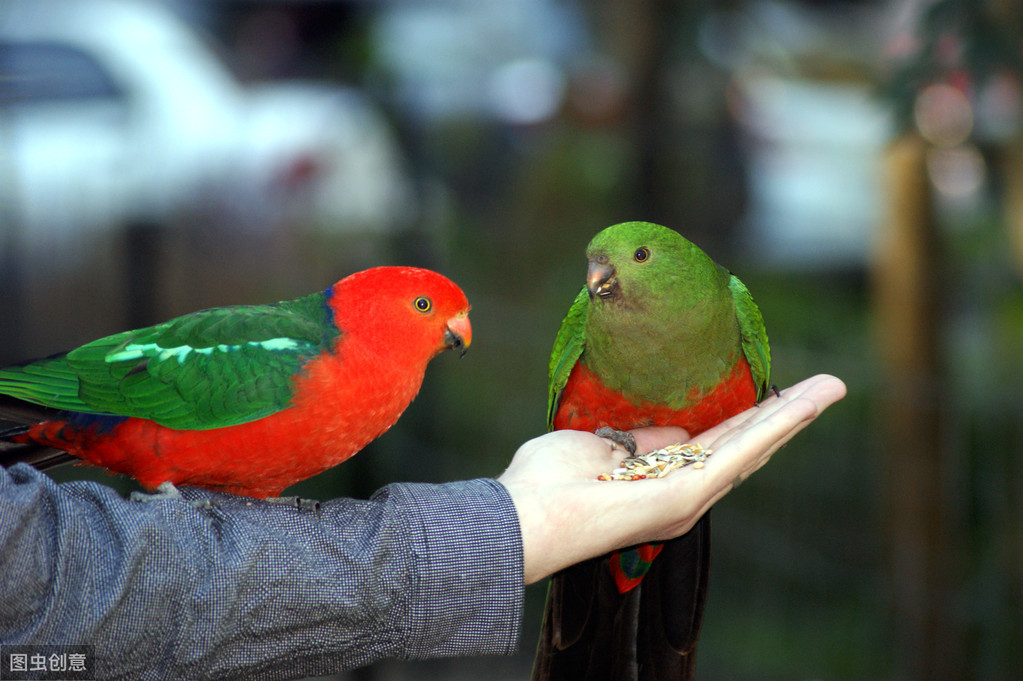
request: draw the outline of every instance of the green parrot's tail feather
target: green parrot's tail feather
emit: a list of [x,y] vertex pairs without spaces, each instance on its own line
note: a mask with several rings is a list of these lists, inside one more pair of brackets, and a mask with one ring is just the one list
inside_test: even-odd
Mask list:
[[709,517],[705,515],[689,533],[666,543],[658,559],[654,561],[641,586],[640,609],[637,638],[637,658],[644,661],[644,669],[638,679],[693,679],[695,669],[695,652],[706,599],[709,571],[710,529]]
[[709,564],[710,520],[706,513],[688,534],[667,542],[640,585],[621,594],[608,567],[608,556],[583,562],[559,573],[552,578],[532,677],[533,681],[689,681],[694,678],[696,645],[705,602]]

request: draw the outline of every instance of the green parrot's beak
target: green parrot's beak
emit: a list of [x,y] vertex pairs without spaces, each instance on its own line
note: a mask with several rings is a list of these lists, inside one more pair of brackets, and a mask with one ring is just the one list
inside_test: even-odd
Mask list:
[[618,283],[615,269],[608,261],[606,256],[600,256],[589,261],[586,284],[591,299],[595,297],[605,298],[611,296],[616,290]]

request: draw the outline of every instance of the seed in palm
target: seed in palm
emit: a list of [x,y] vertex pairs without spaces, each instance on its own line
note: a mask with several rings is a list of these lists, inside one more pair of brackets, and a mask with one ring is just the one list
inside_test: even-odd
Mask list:
[[673,470],[691,465],[695,468],[702,468],[712,450],[704,448],[697,443],[677,443],[660,449],[654,450],[646,454],[629,457],[623,460],[611,473],[598,475],[598,480],[637,480],[663,477]]

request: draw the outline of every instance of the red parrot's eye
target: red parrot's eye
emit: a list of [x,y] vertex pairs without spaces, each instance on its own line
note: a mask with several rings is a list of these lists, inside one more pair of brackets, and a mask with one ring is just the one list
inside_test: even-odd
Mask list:
[[414,304],[417,310],[424,313],[429,311],[432,307],[432,302],[429,297],[421,296],[415,299]]
[[635,251],[634,256],[635,261],[640,263],[645,262],[649,258],[650,254],[649,250],[645,247],[641,247]]

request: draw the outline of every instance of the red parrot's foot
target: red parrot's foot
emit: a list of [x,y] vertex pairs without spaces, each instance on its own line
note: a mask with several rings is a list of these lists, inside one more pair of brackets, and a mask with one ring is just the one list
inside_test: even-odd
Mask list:
[[130,495],[130,501],[146,503],[163,499],[182,499],[182,494],[171,481],[166,481],[159,484],[154,493],[148,493],[133,491]]
[[[136,491],[131,492],[130,496],[130,500],[134,502],[147,503],[161,500],[172,499],[185,501],[176,486],[171,481],[166,481],[159,484],[153,494]],[[205,509],[212,508],[211,502],[206,499],[202,499],[189,502],[195,509]]]
[[593,431],[599,437],[611,440],[614,443],[620,445],[625,448],[630,456],[634,456],[637,450],[637,446],[634,436],[629,432],[605,426]]

